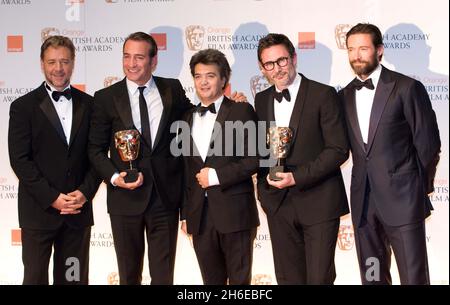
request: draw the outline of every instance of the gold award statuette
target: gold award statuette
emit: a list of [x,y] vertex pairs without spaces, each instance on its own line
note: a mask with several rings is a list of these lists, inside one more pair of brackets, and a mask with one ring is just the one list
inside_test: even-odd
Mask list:
[[283,180],[275,175],[279,172],[284,172],[284,163],[289,151],[290,145],[292,141],[293,135],[292,130],[288,127],[270,127],[267,134],[267,143],[269,147],[271,153],[271,157],[276,158],[277,162],[276,166],[271,167],[269,173],[269,179],[276,181]]
[[115,146],[123,162],[129,162],[130,168],[124,171],[128,174],[124,177],[124,181],[127,183],[136,181],[138,177],[138,169],[133,168],[132,162],[138,157],[140,146],[140,133],[136,130],[123,130],[115,133],[114,137],[115,139]]

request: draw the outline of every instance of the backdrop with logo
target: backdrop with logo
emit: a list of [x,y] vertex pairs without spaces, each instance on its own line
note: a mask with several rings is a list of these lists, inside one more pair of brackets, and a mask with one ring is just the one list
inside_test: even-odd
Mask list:
[[[21,284],[23,271],[17,211],[17,179],[10,167],[7,146],[8,113],[11,101],[39,86],[43,79],[40,69],[39,54],[41,42],[50,35],[59,34],[71,37],[76,47],[76,64],[72,84],[90,94],[123,78],[121,61],[123,40],[130,32],[143,31],[153,34],[159,45],[159,62],[155,75],[180,79],[189,97],[195,103],[193,84],[188,65],[191,56],[199,49],[214,48],[225,53],[232,67],[231,89],[244,92],[252,104],[255,94],[269,86],[258,69],[256,52],[258,40],[269,32],[285,33],[295,45],[298,56],[298,71],[315,80],[341,88],[353,79],[344,44],[345,34],[351,26],[359,22],[371,22],[379,26],[384,34],[385,54],[382,63],[387,67],[409,75],[423,82],[428,92],[438,119],[442,142],[442,152],[435,182],[435,192],[431,197],[435,212],[426,220],[428,252],[432,284],[449,284],[449,208],[448,131],[449,127],[448,96],[449,13],[447,0],[414,1],[362,0],[333,1],[329,0],[302,1],[294,0],[85,0],[0,0],[0,284]],[[96,284],[118,284],[118,277],[114,246],[106,204],[105,186],[103,184],[94,200],[95,225],[92,230],[90,257],[90,282]],[[337,284],[359,284],[360,282],[350,215],[342,217],[336,252]],[[261,224],[254,245],[253,284],[276,284],[273,265],[270,237],[264,212],[260,209]],[[189,239],[180,231],[178,242],[175,272],[175,284],[202,284],[201,278],[194,251]],[[342,167],[347,189],[352,165],[350,159]],[[150,283],[147,265],[144,265],[143,283]],[[394,283],[399,283],[395,262],[392,267]]]

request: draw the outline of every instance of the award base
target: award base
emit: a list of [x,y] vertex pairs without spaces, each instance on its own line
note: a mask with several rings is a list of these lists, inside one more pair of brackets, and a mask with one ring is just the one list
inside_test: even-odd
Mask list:
[[124,177],[124,181],[127,183],[134,182],[138,179],[138,170],[136,169],[128,169],[124,171],[128,174]]
[[269,175],[269,179],[275,181],[279,181],[283,179],[277,176],[276,177],[276,173],[280,172],[284,172],[284,166],[282,165],[278,165],[280,166],[275,166],[270,168]]

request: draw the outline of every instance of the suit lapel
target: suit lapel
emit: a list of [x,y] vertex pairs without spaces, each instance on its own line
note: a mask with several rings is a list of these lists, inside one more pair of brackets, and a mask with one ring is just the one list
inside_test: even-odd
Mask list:
[[382,115],[391,93],[395,85],[395,81],[391,81],[388,74],[389,73],[383,66],[380,77],[380,78],[377,86],[371,111],[369,128],[368,141],[368,147],[367,152],[369,152],[373,143],[377,128]]
[[297,133],[301,130],[299,128],[300,120],[303,109],[307,96],[309,85],[309,79],[304,76],[305,75],[300,74],[301,76],[301,81],[300,86],[292,112],[290,120],[289,125],[293,133],[293,137],[292,141],[291,146],[293,146],[297,137]]
[[[225,133],[225,121],[228,116],[229,113],[231,108],[231,103],[232,103],[228,98],[224,97],[215,121],[216,122],[221,126],[222,132],[218,132],[217,130],[213,130],[213,132],[211,136],[210,144],[210,148],[211,148],[211,144],[214,142],[216,137],[220,134],[221,135],[224,131]],[[208,155],[210,155],[210,153],[208,150]]]
[[173,104],[173,99],[172,95],[171,88],[167,86],[167,84],[163,82],[161,78],[153,76],[154,80],[161,97],[163,105],[163,111],[160,122],[153,145],[155,149],[161,139],[163,133],[166,128],[172,108]]
[[119,116],[122,122],[126,129],[136,129],[133,121],[130,102],[130,98],[128,92],[126,84],[126,80],[125,78],[121,81],[120,85],[114,94],[113,98],[113,102]]
[[77,90],[73,88],[72,89],[72,114],[73,112],[72,119],[72,123],[70,139],[69,147],[71,146],[73,142],[79,128],[81,124],[85,111],[86,107],[84,103],[82,103],[81,96]]
[[361,130],[358,119],[356,107],[355,90],[355,89],[350,87],[346,87],[344,90],[344,99],[346,104],[347,114],[348,120],[355,137],[363,152],[365,150],[364,144],[363,140]]
[[55,130],[60,138],[67,147],[68,145],[64,131],[61,123],[55,108],[44,86],[44,84],[42,84],[40,90],[40,95],[41,101],[39,105],[39,106],[47,118],[55,129]]
[[190,143],[190,148],[191,148],[190,152],[194,159],[198,162],[202,164],[203,164],[203,161],[201,157],[198,149],[192,136],[193,119],[194,115],[194,109],[191,109],[187,117],[187,121],[189,125],[190,129],[190,137],[189,135]]

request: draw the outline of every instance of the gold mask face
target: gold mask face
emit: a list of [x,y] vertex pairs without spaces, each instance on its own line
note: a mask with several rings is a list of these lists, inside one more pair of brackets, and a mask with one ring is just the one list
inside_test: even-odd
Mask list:
[[119,131],[115,133],[115,146],[118,151],[120,156],[122,160],[126,162],[135,160],[138,156],[140,147],[140,136],[138,130],[122,130],[124,131]]

